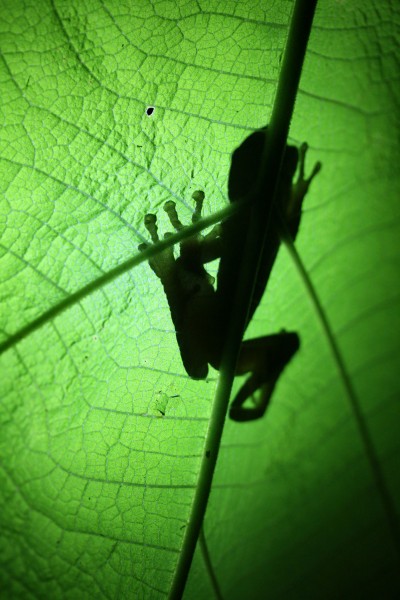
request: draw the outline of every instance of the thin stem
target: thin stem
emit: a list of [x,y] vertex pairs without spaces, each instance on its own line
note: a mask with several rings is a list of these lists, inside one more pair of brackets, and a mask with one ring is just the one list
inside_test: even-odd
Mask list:
[[282,215],[277,214],[276,218],[279,223],[282,241],[286,248],[306,289],[309,298],[317,316],[330,348],[347,394],[351,410],[356,423],[365,454],[369,463],[372,474],[383,508],[387,521],[389,532],[397,552],[400,558],[400,527],[395,506],[382,470],[378,456],[356,393],[342,355],[334,335],[326,313],[321,304],[313,284],[306,270],[288,231]]
[[173,235],[149,246],[145,251],[139,252],[113,269],[101,275],[97,278],[75,292],[66,294],[66,297],[29,323],[7,338],[4,342],[0,343],[0,355],[52,320],[60,315],[61,313],[75,305],[91,294],[113,281],[136,266],[161,252],[163,250],[229,217],[239,211],[242,206],[231,204],[229,206],[207,217],[203,218],[192,225],[185,228]]
[[210,578],[214,593],[215,598],[218,600],[223,600],[223,598],[210,556],[204,530],[204,525],[202,525],[198,541],[205,564],[209,578]]

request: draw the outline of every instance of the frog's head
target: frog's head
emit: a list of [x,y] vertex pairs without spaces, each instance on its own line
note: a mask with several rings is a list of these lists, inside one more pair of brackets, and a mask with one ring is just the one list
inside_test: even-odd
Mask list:
[[[254,132],[242,142],[240,146],[236,148],[232,155],[232,162],[229,175],[228,188],[229,198],[231,202],[240,200],[250,196],[258,191],[256,186],[261,184],[258,180],[262,164],[263,149],[268,135],[268,127],[266,126]],[[291,183],[297,166],[299,154],[296,147],[287,145],[284,153],[280,177],[282,184]]]
[[252,193],[257,182],[259,171],[261,167],[262,154],[267,133],[267,126],[254,132],[244,140],[240,146],[233,151],[228,183],[228,194],[231,202],[237,201],[244,198]]
[[295,146],[291,146],[287,145],[284,153],[281,171],[281,181],[285,180],[291,184],[297,167],[298,160],[299,154],[298,150]]

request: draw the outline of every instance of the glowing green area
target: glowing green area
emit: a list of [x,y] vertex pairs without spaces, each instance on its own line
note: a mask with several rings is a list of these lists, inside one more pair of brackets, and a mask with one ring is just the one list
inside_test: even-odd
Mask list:
[[[156,211],[173,196],[186,223],[190,218],[192,192],[205,189],[205,215],[227,206],[226,187],[231,152],[251,130],[269,121],[291,12],[288,2],[261,3],[213,2],[135,2],[129,9],[117,2],[37,2],[27,8],[23,2],[1,0],[2,118],[0,133],[0,344],[58,303],[133,256],[144,237],[143,213]],[[0,356],[0,595],[11,598],[164,598],[169,593],[192,503],[218,373],[205,382],[188,380],[182,366],[165,296],[147,264],[143,263],[77,303]],[[262,305],[247,333],[248,337],[286,329],[300,332],[302,349],[281,380],[264,420],[243,426],[227,421],[205,526],[210,555],[225,598],[351,598],[395,589],[395,550],[340,376],[307,296],[287,253],[281,251]],[[330,321],[360,402],[392,496],[399,501],[399,354],[399,146],[396,138],[398,46],[395,24],[400,9],[387,3],[324,1],[318,6],[290,133],[290,143],[309,142],[309,165],[320,159],[324,166],[307,198],[297,247]],[[188,600],[210,598],[210,584],[201,555],[196,555],[185,596]]]

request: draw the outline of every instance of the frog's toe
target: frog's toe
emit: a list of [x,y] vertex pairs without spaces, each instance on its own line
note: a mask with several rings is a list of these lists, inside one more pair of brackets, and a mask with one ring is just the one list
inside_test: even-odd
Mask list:
[[305,160],[305,159],[308,148],[308,144],[305,142],[303,142],[300,147],[299,150],[299,174],[298,179],[303,182],[304,178]]
[[322,165],[321,162],[317,162],[314,166],[312,171],[309,177],[305,177],[305,160],[307,152],[309,147],[307,143],[305,142],[301,144],[299,151],[299,176],[298,178],[299,182],[303,182],[308,185],[305,191],[307,191],[308,187],[312,180],[317,174],[321,169]]
[[174,201],[170,200],[166,202],[165,203],[163,208],[167,214],[172,226],[178,231],[182,229],[184,227],[182,223],[180,222],[176,209],[176,204]]
[[149,213],[145,215],[144,220],[144,224],[150,235],[153,242],[154,243],[158,242],[159,241],[158,232],[157,222],[157,218],[155,214],[154,214]]
[[308,149],[308,145],[307,142],[303,142],[300,147],[300,154],[304,156],[306,153]]
[[192,199],[195,201],[196,207],[195,205],[195,210],[192,216],[192,222],[194,223],[198,221],[201,217],[202,208],[205,195],[204,191],[200,190],[196,190],[192,195]]
[[149,246],[149,244],[145,243],[140,243],[142,244],[138,245],[138,250],[141,252],[145,251]]
[[166,212],[169,213],[170,211],[174,211],[176,204],[173,200],[170,200],[165,202],[163,207]]
[[309,182],[319,173],[322,167],[322,164],[319,160],[314,166],[312,171],[310,175],[307,180]]
[[204,200],[205,196],[205,195],[204,191],[200,190],[196,190],[192,195],[192,199],[197,203],[198,201],[202,202]]

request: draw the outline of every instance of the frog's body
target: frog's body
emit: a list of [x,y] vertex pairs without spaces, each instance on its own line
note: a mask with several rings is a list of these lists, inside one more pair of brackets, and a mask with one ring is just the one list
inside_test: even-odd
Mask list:
[[[149,260],[150,266],[162,282],[168,301],[184,366],[190,377],[203,380],[207,375],[209,363],[216,369],[220,368],[234,294],[243,253],[242,237],[248,226],[250,211],[245,209],[214,228],[207,236],[199,234],[180,243],[180,257],[175,260],[172,246]],[[264,414],[277,379],[299,346],[299,339],[296,333],[282,332],[277,334],[242,342],[236,370],[238,375],[250,372],[250,376],[239,391],[231,406],[230,413],[231,418],[241,421],[259,418]],[[280,212],[285,218],[291,237],[295,239],[299,226],[303,200],[312,179],[320,168],[319,162],[308,179],[304,179],[304,160],[307,147],[304,143],[299,150],[291,145],[286,147],[276,199]],[[234,201],[247,196],[257,177],[266,133],[266,129],[254,132],[233,153],[229,179],[229,199]],[[262,254],[248,317],[250,321],[262,297],[280,245],[279,229],[272,218],[268,231]],[[164,206],[173,227],[177,230],[184,228],[177,215],[174,202],[169,201]],[[145,223],[154,244],[159,240],[155,215],[147,214],[145,218]],[[204,267],[206,263],[220,257],[216,286]],[[192,194],[197,206],[192,221],[200,219],[204,193],[198,191]],[[260,389],[257,403],[249,408],[244,406],[245,401]],[[299,178],[293,186],[292,181],[299,160]],[[140,249],[146,248],[148,244],[141,244]]]

